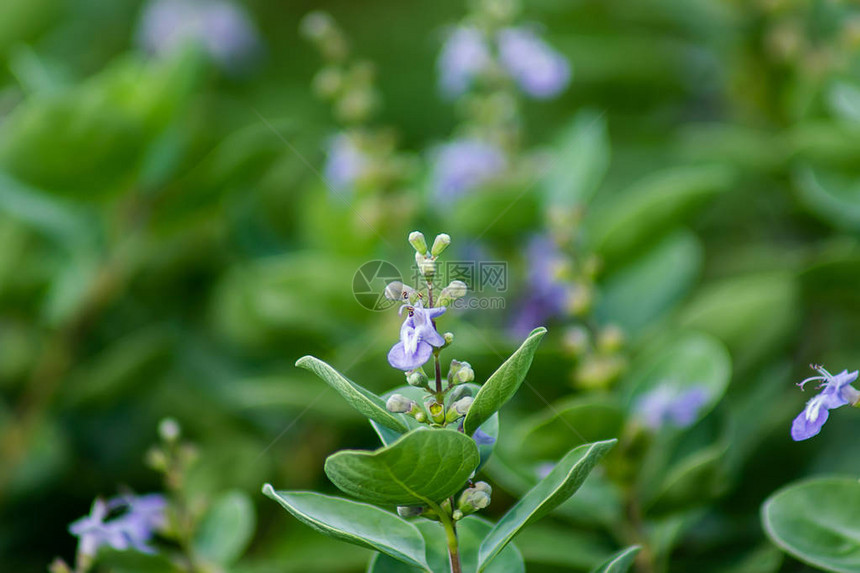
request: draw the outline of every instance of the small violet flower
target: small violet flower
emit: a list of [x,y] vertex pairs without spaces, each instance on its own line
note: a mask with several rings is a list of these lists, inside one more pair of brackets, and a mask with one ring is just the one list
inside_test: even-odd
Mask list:
[[257,32],[247,12],[241,6],[225,0],[150,0],[144,8],[137,32],[138,42],[146,51],[159,56],[169,54],[189,43],[197,43],[221,67],[235,71],[243,64],[249,61],[257,51],[259,43]]
[[401,341],[394,345],[389,352],[388,360],[392,367],[405,371],[409,371],[418,368],[428,361],[432,353],[432,348],[443,346],[445,342],[444,338],[437,332],[432,321],[446,311],[445,307],[425,309],[419,300],[414,306],[408,305],[401,306],[400,313],[405,309],[409,312],[401,327],[400,335]]
[[[79,554],[87,556],[94,556],[100,547],[106,546],[118,550],[132,549],[145,553],[153,553],[154,549],[149,544],[154,532],[164,526],[166,501],[162,495],[156,494],[139,496],[126,495],[113,498],[107,501],[96,499],[89,515],[79,519],[69,526],[69,532],[79,538]],[[111,514],[123,510],[120,514],[110,517]]]
[[546,322],[548,318],[561,314],[565,308],[568,295],[568,286],[560,277],[560,271],[565,263],[565,258],[555,242],[549,236],[539,235],[532,238],[527,245],[526,254],[529,267],[526,292],[527,296],[515,318],[511,329],[516,337],[526,336],[534,328]]
[[351,137],[346,134],[339,134],[332,138],[329,145],[327,160],[323,172],[325,180],[336,191],[350,191],[361,177],[367,172],[370,162],[369,158]]
[[[558,95],[570,84],[571,68],[567,59],[549,45],[530,26],[501,29],[492,40],[498,51],[498,63],[503,71],[511,77],[525,94],[537,99],[547,99]],[[466,92],[475,80],[493,66],[494,62],[489,39],[476,27],[457,27],[448,37],[441,51],[437,64],[440,88],[443,94],[451,99]]]
[[499,34],[499,55],[502,64],[525,93],[537,99],[549,99],[561,93],[569,84],[571,77],[570,65],[567,59],[547,44],[530,28],[521,27],[504,29]]
[[829,410],[849,404],[860,404],[860,392],[849,384],[858,379],[858,371],[849,372],[845,370],[834,376],[821,366],[813,365],[812,368],[817,371],[820,375],[807,378],[798,384],[802,389],[805,384],[812,381],[820,381],[818,388],[824,388],[821,392],[807,402],[805,408],[794,420],[792,424],[791,433],[793,440],[800,441],[808,439],[818,434],[829,416]]
[[644,395],[639,399],[634,408],[635,415],[646,427],[655,431],[669,424],[679,428],[689,427],[696,419],[701,409],[709,399],[709,394],[703,386],[695,386],[685,389],[666,384],[662,384]]
[[436,197],[443,202],[450,202],[467,192],[501,175],[507,169],[507,160],[501,149],[489,143],[476,139],[461,139],[441,146],[435,150],[433,159],[432,186]]
[[472,81],[491,65],[492,60],[489,48],[482,34],[476,27],[458,27],[448,37],[439,56],[437,65],[439,76],[440,88],[443,94],[449,97],[455,97],[467,91]]

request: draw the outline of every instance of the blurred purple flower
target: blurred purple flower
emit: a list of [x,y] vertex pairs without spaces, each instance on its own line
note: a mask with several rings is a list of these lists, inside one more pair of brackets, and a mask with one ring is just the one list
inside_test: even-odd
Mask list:
[[535,98],[544,99],[556,96],[568,86],[571,78],[571,70],[568,60],[542,40],[530,27],[506,28],[498,33],[500,62],[525,93]]
[[860,392],[849,384],[858,379],[858,371],[848,373],[847,369],[834,376],[821,366],[812,366],[820,375],[808,378],[797,384],[802,388],[807,383],[813,381],[822,381],[818,388],[824,388],[820,393],[808,401],[804,409],[793,421],[791,431],[792,438],[796,441],[806,440],[818,434],[829,416],[829,410],[849,404],[857,404],[860,400]]
[[425,309],[420,301],[413,306],[405,305],[400,310],[407,309],[408,315],[402,324],[400,334],[402,340],[393,346],[388,355],[388,362],[395,368],[405,371],[412,370],[421,366],[428,361],[432,353],[432,347],[439,347],[445,344],[444,339],[436,330],[432,321],[446,311],[444,307]]
[[368,169],[370,161],[367,155],[361,150],[352,137],[342,132],[331,139],[324,171],[324,178],[335,191],[351,191],[357,181]]
[[527,262],[529,266],[525,300],[515,317],[511,330],[516,337],[523,337],[549,318],[560,314],[564,311],[568,294],[568,286],[559,276],[559,270],[565,262],[565,258],[555,242],[548,235],[537,235],[530,240],[527,247]]
[[432,185],[436,198],[443,202],[450,202],[467,192],[501,175],[507,167],[507,161],[501,149],[489,143],[475,139],[460,139],[441,146],[434,151],[433,159]]
[[[79,546],[78,550],[81,555],[92,556],[96,554],[99,548],[105,546],[120,550],[132,549],[145,553],[154,553],[154,549],[149,544],[154,532],[164,525],[165,518],[166,500],[161,494],[149,494],[142,496],[125,495],[113,498],[107,501],[96,499],[92,506],[90,514],[75,521],[69,527],[69,532],[79,538]],[[121,512],[109,518],[111,513]]]
[[467,91],[474,79],[490,66],[491,62],[490,50],[482,34],[477,28],[469,27],[458,27],[448,37],[440,53],[437,63],[440,87],[443,94],[449,97],[455,97]]
[[226,69],[236,71],[241,65],[250,61],[259,47],[258,34],[248,14],[244,8],[227,0],[151,0],[144,8],[137,32],[138,42],[146,51],[160,56],[169,54],[189,43],[198,43],[216,63]]
[[634,414],[644,425],[652,430],[657,430],[667,425],[683,428],[690,426],[696,419],[700,411],[709,399],[709,394],[706,388],[702,386],[695,386],[685,389],[668,384],[662,384],[640,397],[634,408]]
[[476,429],[473,435],[473,439],[477,445],[490,445],[494,444],[496,440],[493,437],[479,429]]

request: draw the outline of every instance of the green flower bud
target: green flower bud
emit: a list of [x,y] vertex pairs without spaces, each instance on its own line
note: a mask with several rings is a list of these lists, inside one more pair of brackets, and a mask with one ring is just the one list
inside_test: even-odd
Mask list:
[[462,492],[458,502],[458,508],[465,516],[485,508],[489,506],[491,501],[491,489],[489,485],[484,482],[477,482],[474,487],[468,488]]
[[620,350],[624,342],[624,333],[617,325],[608,325],[599,333],[597,341],[597,347],[599,351],[606,353],[613,353]]
[[416,231],[410,232],[410,234],[408,239],[410,243],[417,252],[422,255],[427,255],[427,244],[424,236],[422,232]]
[[442,254],[445,250],[451,243],[451,239],[449,235],[444,233],[436,236],[433,244],[431,248],[431,254],[433,257],[437,257]]
[[450,393],[450,401],[455,402],[465,397],[472,395],[472,390],[469,386],[461,385],[453,388]]
[[159,422],[158,429],[159,435],[163,441],[170,443],[175,442],[180,437],[181,429],[178,422],[173,418],[164,418]]
[[474,399],[470,396],[466,396],[452,403],[446,415],[446,422],[451,423],[457,420],[466,414]]
[[566,350],[576,356],[580,356],[584,354],[588,351],[590,343],[590,335],[587,329],[581,326],[574,326],[565,330],[563,338],[563,343]]
[[443,334],[443,339],[445,340],[445,344],[446,346],[452,344],[452,343],[454,339],[454,334],[450,332],[447,332]]
[[343,86],[343,78],[340,70],[332,66],[328,66],[319,71],[314,77],[312,86],[315,93],[320,97],[324,99],[330,99],[336,96],[341,90]]
[[415,404],[415,402],[400,394],[393,394],[388,399],[386,403],[386,409],[393,413],[406,413],[410,412]]
[[454,376],[454,384],[459,384],[466,383],[474,381],[475,377],[474,371],[468,362],[462,362],[459,369],[457,371]]
[[466,295],[468,289],[465,282],[458,280],[453,281],[440,292],[439,299],[439,306],[448,306],[456,300]]
[[452,518],[454,521],[458,521],[464,517],[464,515],[462,511],[458,509],[455,509],[452,514]]
[[425,508],[418,506],[397,506],[397,514],[404,518],[416,517],[422,514]]
[[422,423],[426,422],[427,418],[425,413],[423,411],[419,410],[415,412],[414,412],[413,416],[417,422]]
[[315,11],[306,15],[302,20],[300,26],[301,33],[308,39],[315,41],[321,41],[325,39],[325,36],[331,33],[335,30],[335,25],[333,19],[328,13],[321,11]]
[[435,275],[436,267],[436,263],[434,259],[421,254],[422,253],[416,251],[415,260],[420,272],[426,279],[430,279]]
[[406,377],[407,383],[411,386],[418,387],[422,388],[427,386],[428,380],[427,376],[422,369],[418,369],[407,373]]

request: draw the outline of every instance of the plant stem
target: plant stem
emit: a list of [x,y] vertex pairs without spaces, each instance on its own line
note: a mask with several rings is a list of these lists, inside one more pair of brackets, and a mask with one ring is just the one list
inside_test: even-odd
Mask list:
[[435,375],[436,387],[437,401],[439,401],[439,396],[441,396],[443,391],[442,388],[441,367],[438,349],[434,349]]
[[450,516],[443,510],[440,514],[441,522],[445,530],[451,569],[451,573],[462,573],[462,569],[460,560],[456,530],[456,525]]

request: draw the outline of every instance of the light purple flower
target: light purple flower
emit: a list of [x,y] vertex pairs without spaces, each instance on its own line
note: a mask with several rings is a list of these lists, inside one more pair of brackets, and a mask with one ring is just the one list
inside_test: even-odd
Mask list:
[[498,33],[500,62],[526,94],[539,99],[546,99],[556,96],[568,86],[571,76],[570,64],[567,59],[547,44],[530,27],[506,28]]
[[408,314],[401,327],[400,335],[401,341],[393,346],[388,355],[388,362],[395,368],[405,371],[412,370],[421,366],[428,361],[432,353],[432,348],[444,345],[444,339],[436,330],[432,321],[447,310],[443,307],[424,309],[420,300],[415,306],[405,305],[399,311],[407,310]]
[[477,445],[491,445],[495,443],[495,438],[479,429],[476,429],[472,437]]
[[455,97],[467,91],[475,78],[491,65],[492,60],[489,48],[482,33],[475,27],[458,27],[448,37],[439,56],[437,64],[441,92],[448,97]]
[[443,202],[450,202],[467,192],[500,176],[507,169],[507,160],[501,149],[489,143],[476,139],[461,139],[441,146],[435,150],[433,161],[432,186],[437,199]]
[[813,365],[813,369],[817,371],[819,375],[808,378],[797,384],[802,388],[807,383],[813,381],[822,381],[818,388],[824,388],[820,393],[808,401],[804,409],[793,421],[791,431],[792,438],[796,441],[806,440],[818,434],[829,416],[829,410],[849,404],[857,404],[860,399],[860,392],[850,385],[858,378],[858,371],[848,373],[847,369],[834,376],[821,366]]
[[150,494],[142,496],[124,495],[107,500],[95,499],[90,514],[72,523],[69,527],[70,533],[80,538],[78,551],[81,555],[94,556],[100,547],[106,546],[118,550],[132,549],[145,553],[153,553],[154,549],[149,544],[154,532],[164,526],[166,501],[161,494]]
[[368,169],[370,161],[367,155],[362,151],[353,138],[342,132],[331,139],[324,171],[324,178],[335,191],[351,191],[358,179],[362,177]]
[[137,34],[139,44],[147,51],[160,56],[169,54],[189,43],[198,43],[214,61],[224,68],[233,70],[252,59],[259,46],[257,31],[244,8],[227,0],[151,0],[143,10]]
[[526,249],[527,262],[529,267],[526,292],[527,296],[516,316],[511,329],[516,337],[521,337],[526,335],[549,318],[561,314],[565,308],[569,287],[559,276],[559,269],[565,264],[565,257],[551,237],[544,235],[538,235],[531,238]]
[[702,407],[707,403],[709,396],[707,389],[702,386],[695,386],[685,389],[669,384],[662,384],[640,397],[634,408],[635,416],[647,427],[653,430],[657,430],[665,426],[670,425],[680,428],[688,427],[696,420]]

